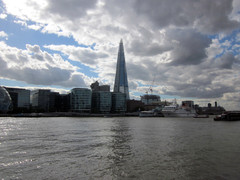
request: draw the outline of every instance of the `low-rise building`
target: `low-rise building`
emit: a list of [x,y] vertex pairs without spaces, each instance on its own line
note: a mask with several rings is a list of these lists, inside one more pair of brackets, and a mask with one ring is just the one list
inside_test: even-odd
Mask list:
[[144,110],[144,103],[142,101],[138,100],[127,100],[127,112],[137,112],[143,110]]

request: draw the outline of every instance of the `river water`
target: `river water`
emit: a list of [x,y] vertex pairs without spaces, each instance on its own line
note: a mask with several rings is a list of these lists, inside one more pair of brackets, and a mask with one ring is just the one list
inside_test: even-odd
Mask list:
[[0,117],[0,179],[185,179],[200,179],[204,180],[217,179],[240,179],[240,121],[232,122],[216,122],[211,118],[204,119],[178,118],[148,118],[128,117],[94,118],[6,118]]

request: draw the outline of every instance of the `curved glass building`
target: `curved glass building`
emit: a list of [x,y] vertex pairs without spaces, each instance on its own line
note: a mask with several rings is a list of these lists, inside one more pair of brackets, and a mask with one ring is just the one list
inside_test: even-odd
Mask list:
[[9,111],[10,109],[11,111],[11,104],[12,104],[10,95],[9,94],[5,88],[1,86],[0,87],[0,112],[5,113]]

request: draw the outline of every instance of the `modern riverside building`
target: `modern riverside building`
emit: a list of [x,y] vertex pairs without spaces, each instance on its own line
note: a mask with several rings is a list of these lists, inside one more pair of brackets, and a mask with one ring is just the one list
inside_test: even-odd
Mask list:
[[47,112],[49,111],[50,95],[50,90],[43,89],[40,89],[32,91],[31,98],[32,106],[34,110]]
[[150,95],[146,94],[142,96],[141,95],[141,100],[145,105],[160,103],[161,101],[160,96],[156,95]]
[[30,90],[28,90],[20,88],[15,88],[5,87],[6,91],[7,90],[11,97],[13,106],[13,110],[22,109],[29,109],[30,107]]
[[112,97],[111,92],[105,91],[94,91],[96,92],[92,92],[92,112],[97,113],[109,113],[111,111],[112,101]]
[[122,39],[120,42],[118,53],[117,63],[115,79],[114,90],[114,92],[118,92],[125,93],[126,95],[126,99],[129,99],[129,90],[128,86],[127,73],[125,60],[124,49]]
[[10,109],[11,111],[11,103],[12,105],[11,101],[11,98],[8,92],[4,87],[0,86],[0,113],[5,113],[9,111]]
[[70,94],[60,94],[60,106],[59,104],[60,109],[57,111],[66,112],[70,111],[71,107],[70,106]]
[[117,92],[113,92],[112,95],[112,112],[116,112],[120,113],[122,112],[126,112],[126,95],[125,93]]
[[60,110],[61,100],[59,92],[50,92],[49,99],[49,111],[51,112],[55,112]]
[[73,90],[72,88],[70,95],[70,99],[71,111],[76,112],[90,112],[91,110],[91,103],[92,93],[90,89],[84,88],[74,88]]

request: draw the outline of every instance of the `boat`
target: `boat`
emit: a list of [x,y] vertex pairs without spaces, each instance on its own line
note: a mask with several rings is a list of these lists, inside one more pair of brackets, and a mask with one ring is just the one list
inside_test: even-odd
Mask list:
[[209,115],[207,114],[202,114],[198,115],[200,114],[195,114],[197,115],[193,117],[196,118],[209,118]]
[[139,117],[156,117],[156,113],[154,111],[150,110],[151,111],[142,111],[139,113]]
[[196,110],[193,108],[189,106],[179,106],[176,102],[175,104],[167,106],[165,106],[162,110],[162,114],[163,112],[164,117],[196,117],[197,115]]
[[214,121],[235,121],[240,120],[240,111],[227,111],[222,114],[215,117],[214,116]]

